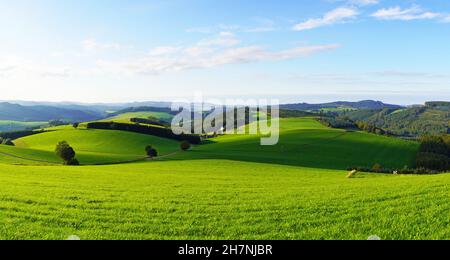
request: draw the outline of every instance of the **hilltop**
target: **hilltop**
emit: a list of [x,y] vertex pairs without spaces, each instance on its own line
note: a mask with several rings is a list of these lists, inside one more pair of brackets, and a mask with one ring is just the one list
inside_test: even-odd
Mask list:
[[342,115],[354,121],[364,121],[383,129],[388,130],[392,133],[402,136],[418,136],[428,134],[433,134],[437,135],[450,133],[450,102],[428,102],[422,106],[416,106],[399,109],[386,108],[382,109],[349,111],[343,112]]

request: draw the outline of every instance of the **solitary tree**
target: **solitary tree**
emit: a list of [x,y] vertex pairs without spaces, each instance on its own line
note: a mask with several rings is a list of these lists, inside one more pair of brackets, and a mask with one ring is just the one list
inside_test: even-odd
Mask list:
[[148,145],[145,149],[146,153],[149,158],[153,158],[158,156],[158,154],[157,150],[150,145]]
[[191,147],[191,145],[189,141],[183,141],[182,143],[181,141],[180,147],[182,151],[186,151],[190,149]]
[[65,165],[79,165],[79,163],[77,159],[75,159],[76,154],[74,150],[66,141],[62,141],[57,144],[55,151],[58,156],[63,160]]
[[73,128],[75,128],[75,129],[79,127],[79,123],[77,122],[73,124]]

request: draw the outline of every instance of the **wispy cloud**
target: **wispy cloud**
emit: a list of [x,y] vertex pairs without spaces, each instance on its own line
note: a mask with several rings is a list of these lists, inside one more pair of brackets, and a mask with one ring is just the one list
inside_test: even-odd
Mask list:
[[195,69],[203,69],[232,64],[241,64],[271,61],[279,61],[299,58],[326,51],[337,49],[340,45],[327,45],[305,46],[278,51],[271,51],[262,46],[251,46],[224,48],[204,48],[196,46],[189,46],[185,47],[179,52],[173,55],[146,56],[122,61],[113,61],[101,60],[97,62],[98,69],[103,72],[125,75],[154,75],[165,72]]
[[310,19],[304,22],[294,25],[293,29],[297,31],[308,30],[320,27],[327,26],[339,23],[343,23],[348,21],[358,16],[360,12],[356,8],[348,7],[340,7],[329,12],[325,14],[322,18]]
[[381,9],[371,15],[373,17],[383,20],[400,20],[404,21],[419,20],[434,19],[442,17],[442,14],[434,12],[429,12],[424,10],[419,6],[416,5],[409,8],[403,9],[399,6],[395,7]]

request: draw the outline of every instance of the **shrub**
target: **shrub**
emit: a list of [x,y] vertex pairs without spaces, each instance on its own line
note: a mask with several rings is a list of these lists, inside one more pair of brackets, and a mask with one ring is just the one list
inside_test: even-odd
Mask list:
[[73,128],[78,128],[79,127],[79,123],[74,123],[73,126]]
[[191,147],[191,143],[190,145],[189,141],[183,141],[182,143],[181,141],[180,147],[182,151],[186,151],[190,149]]
[[66,141],[62,141],[57,144],[55,151],[58,156],[62,159],[65,165],[79,165],[79,163],[75,158],[76,154],[74,150]]
[[157,150],[150,145],[145,148],[146,153],[149,158],[153,158],[158,156],[158,154]]

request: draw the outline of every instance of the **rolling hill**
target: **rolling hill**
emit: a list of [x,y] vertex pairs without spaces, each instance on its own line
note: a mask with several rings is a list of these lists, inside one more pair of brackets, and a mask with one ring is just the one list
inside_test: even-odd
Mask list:
[[437,103],[430,102],[423,106],[417,106],[400,109],[363,110],[346,112],[343,115],[354,121],[364,121],[383,129],[385,129],[395,134],[405,136],[418,136],[426,134],[433,134],[437,135],[450,133],[450,103],[445,103],[441,102],[440,105],[434,105]]
[[11,162],[21,164],[30,164],[35,165],[40,163],[57,164],[61,163],[60,159],[56,157],[54,150],[58,142],[63,141],[67,141],[76,151],[78,160],[83,164],[100,164],[117,163],[130,161],[141,160],[145,158],[145,147],[148,145],[154,145],[162,156],[178,151],[178,142],[166,139],[151,136],[119,131],[91,130],[64,128],[60,130],[47,132],[18,139],[14,141],[16,145],[15,147],[5,146],[0,146],[0,163],[3,159]]
[[[307,167],[344,170],[350,167],[371,167],[377,163],[389,168],[401,168],[407,165],[412,167],[418,147],[417,143],[394,138],[384,137],[361,132],[348,132],[344,130],[327,128],[322,125],[312,118],[295,118],[293,119],[281,119],[280,142],[274,146],[260,146],[260,136],[238,135],[227,135],[208,140],[208,144],[198,146],[189,154],[179,154],[174,156],[175,159],[187,160],[198,159],[224,159],[242,161],[268,163]],[[4,151],[5,147],[0,147],[0,152],[34,160],[39,160],[43,158],[52,163],[59,162],[53,152],[58,141],[67,141],[74,147],[82,164],[93,164],[134,160],[144,157],[144,147],[150,144],[158,148],[162,155],[169,154],[178,150],[178,141],[127,132],[107,130],[96,130],[74,129],[69,127],[26,137],[15,140],[16,147]],[[32,151],[40,151],[39,156],[35,158]],[[22,157],[23,152],[28,152]]]
[[350,110],[373,109],[382,109],[386,108],[395,109],[399,109],[403,106],[388,104],[386,104],[380,101],[366,100],[365,101],[353,102],[341,101],[328,103],[316,104],[301,103],[295,104],[284,104],[279,107],[282,109],[309,111],[332,110],[338,110],[336,111],[345,110]]

